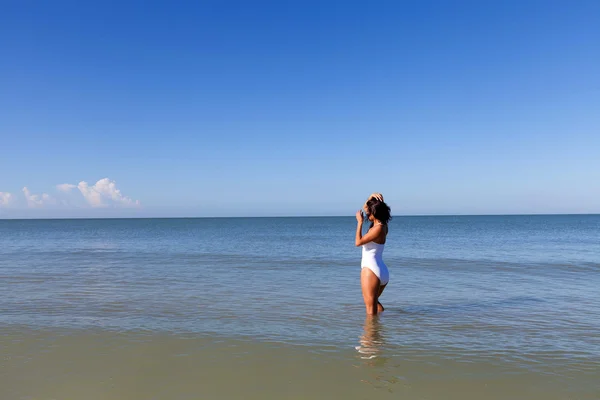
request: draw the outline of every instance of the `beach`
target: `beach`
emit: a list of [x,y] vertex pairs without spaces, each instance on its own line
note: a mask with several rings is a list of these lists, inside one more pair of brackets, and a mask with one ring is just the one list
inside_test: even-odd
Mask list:
[[387,311],[375,319],[366,318],[360,291],[360,250],[353,246],[353,217],[55,220],[0,220],[0,346],[1,350],[0,391],[1,399],[93,399],[300,398],[513,399],[596,399],[600,397],[600,302],[597,289],[600,284],[600,216],[596,215],[394,217],[383,257],[390,268],[391,282],[381,299]]

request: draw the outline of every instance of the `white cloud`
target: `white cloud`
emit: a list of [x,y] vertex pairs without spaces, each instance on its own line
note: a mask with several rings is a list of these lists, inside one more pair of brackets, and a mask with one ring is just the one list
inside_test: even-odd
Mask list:
[[78,188],[85,199],[91,207],[101,207],[105,206],[102,197],[101,193],[97,191],[94,187],[90,187],[84,180],[78,184]]
[[136,207],[140,206],[140,202],[123,195],[121,191],[117,188],[115,181],[108,178],[104,178],[91,185],[84,181],[80,182],[78,185],[66,183],[55,185],[55,191],[51,195],[47,193],[37,194],[32,193],[28,187],[22,187],[23,196],[15,195],[8,192],[0,192],[0,208],[13,208],[17,209],[28,208],[45,209],[43,208],[62,209],[103,208],[123,208]]
[[45,193],[41,194],[43,195],[32,194],[27,187],[23,187],[22,192],[23,190],[27,203],[28,207],[33,208],[38,208],[42,207],[46,205],[51,205],[56,204],[56,200],[51,196]]
[[77,186],[72,184],[64,183],[65,184],[60,184],[56,186],[57,189],[62,192],[66,192],[67,193],[71,191],[72,189],[77,188]]
[[13,197],[12,193],[4,192],[0,192],[0,207],[7,207],[11,205],[14,201],[14,195]]
[[116,188],[116,183],[108,178],[98,180],[95,185],[89,186],[87,182],[83,181],[78,184],[77,186],[83,196],[90,206],[95,207],[106,207],[111,205],[116,206],[139,206],[140,204],[139,200],[135,201],[128,197],[123,195],[120,190]]

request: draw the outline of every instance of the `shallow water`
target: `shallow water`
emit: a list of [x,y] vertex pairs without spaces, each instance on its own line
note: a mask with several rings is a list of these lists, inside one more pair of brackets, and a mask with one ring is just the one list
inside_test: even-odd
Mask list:
[[3,358],[0,379],[0,399],[40,398],[100,398],[213,398],[217,397],[272,398],[361,398],[403,394],[405,398],[514,398],[575,399],[600,398],[600,216],[498,216],[490,217],[397,217],[392,221],[384,255],[392,279],[381,300],[387,311],[375,321],[366,320],[359,287],[360,251],[353,246],[353,218],[276,218],[0,221],[0,342]]

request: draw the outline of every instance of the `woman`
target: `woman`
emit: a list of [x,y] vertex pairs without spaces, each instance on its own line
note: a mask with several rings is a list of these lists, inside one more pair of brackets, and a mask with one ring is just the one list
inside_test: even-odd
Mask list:
[[363,207],[366,217],[371,223],[369,230],[363,237],[362,232],[362,227],[365,217],[360,209],[356,214],[357,224],[355,242],[355,246],[362,246],[361,277],[361,286],[367,314],[374,315],[384,310],[384,308],[378,300],[387,285],[389,281],[389,272],[387,267],[383,261],[382,256],[388,230],[388,223],[391,218],[390,209],[388,205],[383,201],[383,196],[379,193],[374,193],[369,198]]

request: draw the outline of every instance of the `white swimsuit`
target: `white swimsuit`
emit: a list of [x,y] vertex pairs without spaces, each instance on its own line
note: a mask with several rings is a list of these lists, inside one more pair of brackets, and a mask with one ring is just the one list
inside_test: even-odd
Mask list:
[[369,268],[380,280],[380,285],[386,285],[389,281],[389,272],[387,267],[383,261],[382,255],[384,248],[384,244],[379,244],[374,242],[370,242],[362,245],[362,259],[361,264],[362,268]]

